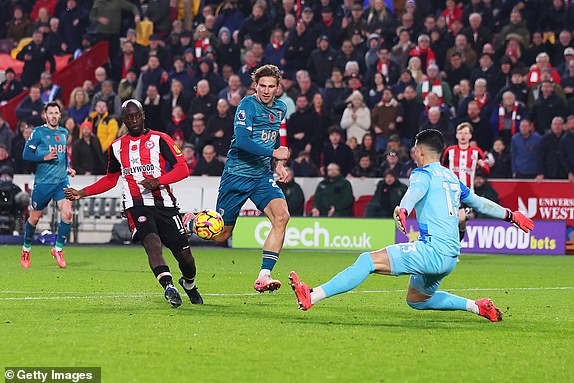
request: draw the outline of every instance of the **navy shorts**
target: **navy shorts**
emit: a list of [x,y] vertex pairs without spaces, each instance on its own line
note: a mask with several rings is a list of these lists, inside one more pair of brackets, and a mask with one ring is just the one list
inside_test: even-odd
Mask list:
[[52,199],[57,202],[65,198],[64,189],[69,187],[68,181],[57,184],[35,184],[32,194],[32,206],[34,210],[43,210],[49,203]]
[[264,211],[269,202],[277,198],[285,199],[283,192],[276,183],[272,175],[260,178],[254,178],[243,176],[234,175],[227,172],[224,172],[221,178],[217,203],[217,210],[222,216],[226,227],[235,224],[241,208],[248,199],[252,201],[260,211]]

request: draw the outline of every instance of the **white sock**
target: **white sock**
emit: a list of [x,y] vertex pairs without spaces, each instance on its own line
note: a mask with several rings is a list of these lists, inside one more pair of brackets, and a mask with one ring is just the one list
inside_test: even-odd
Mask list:
[[479,313],[479,308],[477,304],[473,300],[467,299],[466,306],[466,310],[470,312],[472,312],[478,315]]
[[325,298],[326,298],[326,294],[322,287],[315,287],[317,288],[313,288],[313,290],[310,295],[311,295],[311,302],[313,305],[319,301]]
[[31,251],[31,247],[27,247],[23,246],[22,249],[24,251],[30,252]]
[[271,270],[265,269],[261,269],[259,274],[258,277],[259,278],[261,278],[263,276],[271,276]]
[[59,252],[62,251],[62,247],[54,246],[54,249]]
[[186,290],[190,290],[194,288],[196,286],[194,281],[190,283],[184,277],[183,280],[183,286]]

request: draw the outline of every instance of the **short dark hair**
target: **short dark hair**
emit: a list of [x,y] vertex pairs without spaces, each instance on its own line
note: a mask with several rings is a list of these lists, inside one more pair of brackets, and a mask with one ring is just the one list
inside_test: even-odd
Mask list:
[[258,83],[262,77],[272,77],[276,78],[278,85],[281,79],[281,72],[277,66],[269,64],[262,66],[253,72],[251,77],[253,82]]
[[61,108],[59,104],[55,101],[51,101],[53,102],[48,102],[48,103],[44,105],[43,111],[46,112],[49,107],[57,107],[60,112],[61,112]]
[[442,154],[445,144],[444,138],[441,132],[435,129],[427,129],[418,133],[415,137],[415,141],[418,145],[422,144],[434,151],[438,154]]

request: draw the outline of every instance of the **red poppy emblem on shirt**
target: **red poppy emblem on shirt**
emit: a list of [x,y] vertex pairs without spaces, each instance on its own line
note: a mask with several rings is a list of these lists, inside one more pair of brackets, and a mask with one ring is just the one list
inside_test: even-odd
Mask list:
[[138,148],[138,146],[134,144],[134,145],[131,146],[131,150],[134,151],[136,151]]
[[275,119],[272,113],[270,113],[269,116],[270,122],[275,122]]
[[60,142],[60,136],[55,136],[55,140],[58,142]]

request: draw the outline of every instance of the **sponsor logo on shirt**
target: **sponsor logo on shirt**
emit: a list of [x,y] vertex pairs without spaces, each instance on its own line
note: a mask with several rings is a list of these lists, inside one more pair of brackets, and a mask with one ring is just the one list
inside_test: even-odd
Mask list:
[[146,164],[148,165],[143,165],[135,166],[128,168],[122,168],[122,175],[125,176],[138,173],[143,173],[152,174],[155,168],[153,164]]
[[58,153],[64,153],[68,150],[66,150],[66,145],[49,145],[49,151],[55,151]]
[[277,131],[267,130],[263,130],[261,133],[261,140],[265,143],[267,143],[269,141],[275,142],[277,137]]

